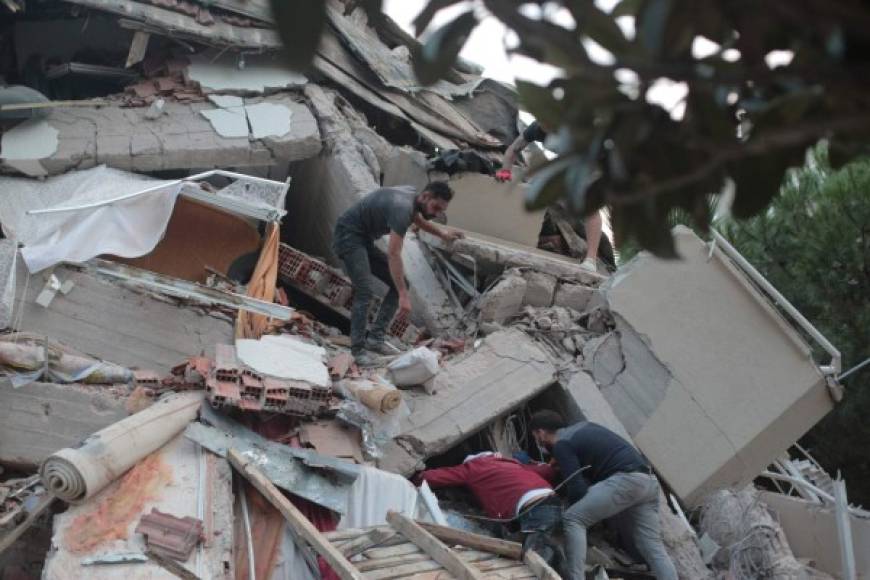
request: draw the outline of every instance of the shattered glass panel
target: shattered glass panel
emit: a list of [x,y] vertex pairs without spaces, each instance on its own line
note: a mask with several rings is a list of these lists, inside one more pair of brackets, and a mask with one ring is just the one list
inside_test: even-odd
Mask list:
[[218,191],[217,195],[225,197],[235,198],[256,205],[263,205],[283,210],[285,203],[285,197],[287,189],[287,184],[278,182],[274,183],[270,183],[258,181],[250,181],[239,179]]

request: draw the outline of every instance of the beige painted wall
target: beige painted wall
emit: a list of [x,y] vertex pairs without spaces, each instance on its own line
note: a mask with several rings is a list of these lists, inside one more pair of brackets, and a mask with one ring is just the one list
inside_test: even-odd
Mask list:
[[527,246],[536,247],[544,211],[529,212],[524,208],[525,185],[519,182],[509,183],[499,183],[493,177],[481,174],[469,173],[451,178],[449,182],[456,194],[447,211],[448,223],[459,228]]
[[653,407],[619,405],[621,399],[649,400],[642,379],[621,387],[619,380],[603,392],[639,446],[682,499],[692,505],[713,488],[746,485],[777,456],[833,408],[823,377],[810,357],[809,347],[720,251],[708,259],[708,247],[687,228],[674,230],[682,260],[664,261],[645,254],[612,278],[606,292],[612,310],[627,323],[672,374]]

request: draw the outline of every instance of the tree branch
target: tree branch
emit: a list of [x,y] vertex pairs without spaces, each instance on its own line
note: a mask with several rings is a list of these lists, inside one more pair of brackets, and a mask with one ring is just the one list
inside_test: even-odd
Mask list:
[[703,180],[728,163],[746,158],[765,154],[779,149],[811,143],[834,133],[840,134],[859,133],[870,129],[870,116],[857,116],[831,120],[826,122],[804,124],[778,131],[765,132],[746,142],[730,147],[722,147],[705,163],[693,171],[674,178],[662,181],[642,190],[622,194],[611,190],[605,193],[605,204],[619,206],[631,204],[667,193]]

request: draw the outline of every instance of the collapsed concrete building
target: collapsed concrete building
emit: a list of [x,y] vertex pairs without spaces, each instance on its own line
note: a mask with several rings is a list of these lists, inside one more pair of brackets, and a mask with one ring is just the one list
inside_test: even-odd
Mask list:
[[[174,559],[199,578],[247,577],[316,578],[310,546],[339,577],[402,577],[429,571],[507,578],[551,577],[552,571],[522,557],[515,545],[473,542],[437,525],[478,527],[416,491],[403,479],[425,466],[446,465],[479,450],[534,451],[523,426],[531,410],[556,407],[571,420],[593,420],[627,437],[648,457],[668,490],[661,509],[664,538],[683,578],[705,578],[727,569],[735,578],[790,573],[866,577],[870,564],[859,548],[868,530],[868,512],[844,505],[810,459],[789,450],[842,396],[837,352],[720,237],[706,243],[685,228],[674,231],[682,260],[669,262],[642,255],[609,278],[580,270],[577,260],[535,248],[542,215],[524,211],[522,184],[499,185],[489,176],[434,164],[444,151],[457,150],[492,160],[517,133],[516,96],[510,88],[480,76],[467,64],[433,87],[419,87],[409,64],[411,38],[388,19],[370,26],[362,11],[329,1],[329,25],[308,74],[284,70],[267,1],[142,2],[73,0],[27,4],[2,30],[6,78],[42,92],[2,105],[0,218],[3,228],[0,320],[9,332],[0,346],[6,377],[0,388],[0,465],[28,474],[57,454],[116,428],[163,403],[169,391],[202,391],[208,402],[197,421],[159,435],[136,464],[116,464],[114,476],[65,511],[36,491],[51,477],[14,479],[7,496],[35,498],[17,508],[15,524],[2,566],[52,578],[79,576],[173,577],[162,562],[144,557],[143,532],[134,532],[154,508],[157,529],[189,529],[159,513],[200,521],[204,541]],[[330,249],[332,225],[348,205],[380,185],[421,185],[435,177],[449,179],[458,196],[445,218],[468,235],[448,248],[422,233],[409,235],[403,256],[413,297],[413,319],[390,326],[396,345],[421,344],[441,354],[440,367],[424,385],[402,390],[399,410],[372,415],[358,392],[341,381],[388,381],[390,373],[368,376],[353,367],[345,350],[349,288]],[[746,496],[709,500],[725,489],[748,493],[779,515],[774,536],[757,534],[774,523],[723,525],[715,508]],[[370,500],[380,484],[407,499],[403,519],[351,509]],[[82,526],[124,505],[119,525],[90,542],[74,540]],[[435,557],[421,538],[413,518],[429,520],[424,530],[473,551]],[[601,564],[613,572],[644,578],[642,571],[601,551]],[[258,485],[257,471],[294,501],[292,510]],[[267,368],[267,351],[290,357],[300,369]],[[233,484],[231,464],[258,489]],[[303,336],[307,346],[265,339]],[[329,373],[321,385],[300,368]],[[702,513],[700,529],[683,512]],[[31,525],[53,514],[53,527]],[[258,468],[230,453],[240,449]],[[131,559],[109,564],[121,552]]]

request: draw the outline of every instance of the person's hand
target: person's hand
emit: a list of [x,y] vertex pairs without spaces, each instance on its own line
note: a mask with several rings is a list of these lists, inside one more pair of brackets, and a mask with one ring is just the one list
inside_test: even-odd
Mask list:
[[399,301],[399,314],[402,316],[406,316],[412,311],[412,306],[410,298],[406,292],[400,296]]
[[445,230],[443,238],[445,242],[450,243],[454,242],[455,240],[462,239],[466,236],[463,232],[456,230]]
[[495,172],[495,179],[500,182],[507,182],[512,180],[512,173],[511,169],[501,169]]

